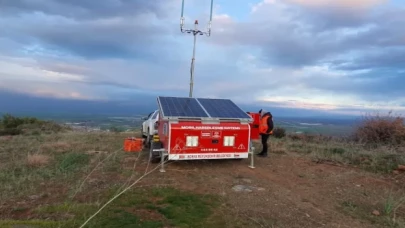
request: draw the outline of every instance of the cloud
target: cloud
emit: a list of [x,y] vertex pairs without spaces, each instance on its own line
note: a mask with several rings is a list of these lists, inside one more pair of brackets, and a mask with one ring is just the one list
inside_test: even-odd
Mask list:
[[8,15],[18,14],[22,15],[27,13],[38,12],[49,15],[57,15],[69,18],[74,18],[84,20],[89,19],[93,20],[99,18],[123,16],[128,17],[143,13],[152,13],[161,16],[166,16],[168,11],[164,8],[170,6],[171,0],[150,0],[146,1],[140,0],[106,0],[102,1],[84,0],[71,0],[67,1],[63,0],[44,0],[36,1],[14,0],[6,0],[2,2],[2,6],[0,10],[0,13]]
[[173,43],[162,38],[159,34],[172,32],[163,26],[140,23],[141,20],[150,21],[154,21],[148,17],[150,16],[136,15],[130,18],[120,17],[95,19],[83,21],[57,16],[45,15],[41,13],[33,13],[18,18],[0,18],[0,23],[1,27],[10,32],[3,35],[10,39],[20,40],[21,44],[25,50],[39,54],[49,51],[56,51],[60,54],[65,54],[76,55],[89,58],[108,58],[112,57],[127,58],[143,58],[147,57],[151,58],[156,57],[159,50],[156,46],[158,45],[167,46]]
[[[194,86],[194,96],[223,97],[230,98],[245,106],[254,104],[345,112],[350,109],[357,112],[363,107],[392,108],[402,109],[405,93],[401,86],[404,82],[405,31],[403,27],[405,10],[403,5],[392,6],[384,1],[337,1],[265,0],[249,8],[247,3],[225,2],[215,6],[211,37],[201,36],[197,38]],[[99,100],[130,100],[143,95],[151,96],[162,95],[188,96],[193,37],[179,32],[180,1],[144,1],[108,0],[100,2],[88,1],[18,1],[4,2],[0,10],[0,25],[3,29],[0,35],[0,88],[12,90],[37,96]],[[193,19],[200,20],[200,29],[204,29],[209,10],[209,2],[186,1],[186,27],[192,26]]]
[[[223,19],[219,18],[214,29],[215,37],[212,41],[221,45],[243,45],[260,49],[269,63],[279,65],[295,66],[316,64],[324,59],[343,54],[349,51],[360,50],[379,45],[384,45],[388,47],[400,44],[404,41],[398,38],[405,32],[397,30],[400,21],[402,23],[405,19],[398,17],[405,12],[404,10],[374,13],[370,11],[358,11],[352,12],[340,11],[330,7],[325,9],[313,8],[308,9],[292,4],[276,1],[266,1],[259,6],[253,7],[254,11],[249,21],[241,23],[234,21],[230,24],[230,19]],[[389,37],[383,35],[387,33],[398,35]]]
[[362,8],[366,8],[374,6],[387,2],[386,0],[354,0],[356,1],[350,0],[341,0],[337,1],[333,0],[287,0],[287,1],[298,4],[306,6],[317,7],[334,7],[353,8],[357,8],[355,9]]
[[[74,91],[85,90],[84,95],[79,97],[106,99],[118,99],[128,95],[128,91],[135,95],[141,91],[148,94],[156,91],[186,90],[187,84],[183,87],[176,81],[179,64],[183,62],[177,47],[178,41],[171,37],[174,31],[164,19],[170,16],[174,1],[105,1],[98,3],[91,1],[58,1],[40,1],[29,3],[25,1],[7,1],[0,10],[7,16],[0,17],[0,26],[7,32],[0,34],[0,49],[3,56],[0,56],[0,76],[3,80],[3,87],[14,88],[19,81],[24,84],[29,83],[23,91],[32,94],[42,90],[41,94],[62,97],[70,97],[75,94],[83,94]],[[64,90],[63,95],[59,95],[55,91]],[[51,85],[53,90],[45,88]],[[160,74],[168,77],[159,78]],[[168,68],[161,63],[169,64]],[[160,79],[160,83],[156,83],[156,79]]]
[[[402,98],[405,94],[399,87],[402,82],[404,68],[401,64],[405,55],[403,47],[405,39],[405,30],[399,25],[405,23],[405,18],[400,16],[405,13],[404,8],[395,8],[385,7],[375,8],[376,4],[384,2],[368,1],[358,2],[351,7],[336,8],[325,1],[311,1],[289,3],[285,1],[273,1],[267,0],[253,6],[250,19],[243,22],[238,22],[229,18],[217,20],[213,38],[209,40],[212,44],[245,47],[256,55],[256,62],[273,70],[262,73],[257,68],[249,73],[252,81],[260,81],[256,86],[257,96],[262,100],[271,100],[272,96],[278,96],[285,100],[295,97],[306,100],[310,103],[320,100],[324,104],[342,105],[348,102],[368,104],[382,101],[398,104],[403,103]],[[334,1],[342,6],[347,6],[351,2]],[[267,74],[267,80],[262,78],[263,74]]]

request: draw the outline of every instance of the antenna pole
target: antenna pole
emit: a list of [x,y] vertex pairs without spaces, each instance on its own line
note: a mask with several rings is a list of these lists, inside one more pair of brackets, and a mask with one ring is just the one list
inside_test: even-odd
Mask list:
[[[193,52],[191,65],[190,82],[190,86],[189,97],[192,97],[193,93],[194,75],[194,65],[195,61],[196,43],[196,38],[197,33],[194,32],[193,35],[194,37]],[[196,19],[195,24],[195,29],[194,31],[197,31],[198,22]]]
[[194,76],[195,55],[196,49],[196,41],[197,35],[204,35],[204,34],[209,37],[211,34],[212,17],[213,5],[213,0],[211,0],[210,14],[210,18],[207,27],[207,31],[203,32],[199,30],[198,29],[198,20],[195,20],[194,27],[194,29],[184,29],[184,1],[186,0],[182,0],[181,16],[180,21],[180,29],[182,33],[188,32],[186,33],[191,34],[193,34],[194,38],[193,48],[193,52],[191,64],[190,75],[190,86],[189,97],[193,96]]

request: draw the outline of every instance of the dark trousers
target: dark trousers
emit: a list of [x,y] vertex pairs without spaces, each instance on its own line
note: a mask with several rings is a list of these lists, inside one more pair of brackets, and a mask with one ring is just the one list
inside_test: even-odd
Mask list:
[[268,148],[267,142],[270,135],[268,134],[261,134],[261,136],[262,148],[263,148],[260,154],[267,154]]

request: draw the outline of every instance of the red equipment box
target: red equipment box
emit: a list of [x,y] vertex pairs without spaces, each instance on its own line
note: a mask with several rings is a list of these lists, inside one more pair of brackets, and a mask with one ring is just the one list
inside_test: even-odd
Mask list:
[[126,138],[124,142],[124,151],[127,152],[141,152],[143,148],[143,139],[139,138],[134,138],[128,137],[130,138]]
[[246,112],[253,118],[253,122],[251,123],[250,124],[251,130],[250,139],[253,140],[259,140],[260,138],[259,130],[260,120],[260,113],[258,113]]
[[233,159],[248,158],[250,148],[251,128],[250,123],[254,121],[250,116],[230,100],[223,99],[190,98],[172,97],[158,97],[159,114],[158,127],[158,132],[161,148],[161,150],[166,152],[168,160],[184,160],[207,159]]

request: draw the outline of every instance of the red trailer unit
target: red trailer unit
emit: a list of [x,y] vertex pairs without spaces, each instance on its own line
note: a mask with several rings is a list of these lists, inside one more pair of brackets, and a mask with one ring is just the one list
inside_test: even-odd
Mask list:
[[258,113],[246,112],[252,117],[253,121],[254,122],[250,123],[251,132],[250,137],[251,140],[259,140],[260,138],[259,130],[260,120],[260,113]]
[[163,162],[163,157],[169,160],[221,159],[237,159],[248,158],[250,151],[250,137],[251,132],[250,123],[254,121],[248,114],[241,109],[229,99],[220,99],[177,97],[166,97],[158,96],[157,101],[159,110],[158,131],[159,141],[155,140],[152,144],[151,151],[151,158],[156,159],[160,158]]

